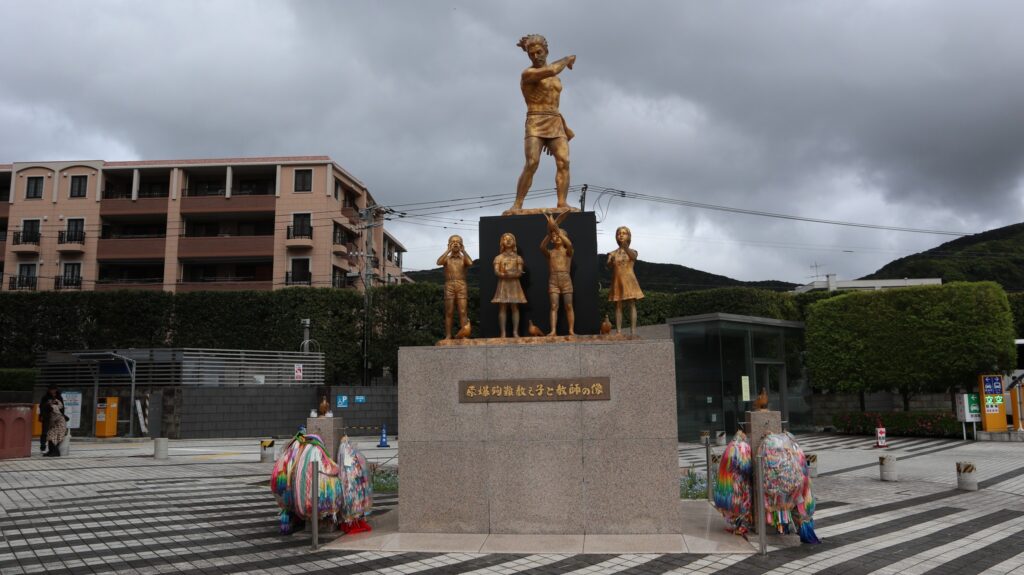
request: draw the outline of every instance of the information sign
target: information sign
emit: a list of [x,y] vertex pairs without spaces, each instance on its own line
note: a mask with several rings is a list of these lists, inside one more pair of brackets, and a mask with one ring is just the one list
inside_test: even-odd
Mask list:
[[1000,395],[1003,393],[1002,386],[1002,380],[1001,376],[986,376],[983,378],[984,390],[985,395]]
[[65,406],[65,415],[69,417],[69,421],[67,423],[67,427],[71,429],[76,429],[80,428],[82,399],[82,393],[78,391],[66,391],[62,393]]
[[294,381],[302,381],[303,377],[303,364],[294,364]]
[[336,401],[336,406],[339,408],[347,408],[349,405],[349,400],[347,395],[338,395]]
[[366,403],[366,397],[362,395],[358,395],[354,396],[354,402],[357,404],[362,404]]

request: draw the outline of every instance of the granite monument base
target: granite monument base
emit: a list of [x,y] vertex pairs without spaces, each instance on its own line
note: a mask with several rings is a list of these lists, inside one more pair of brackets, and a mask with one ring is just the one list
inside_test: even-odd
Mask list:
[[333,417],[308,417],[306,427],[307,433],[318,435],[321,439],[329,455],[333,458],[337,456],[338,447],[341,439],[346,433],[344,422],[342,417],[335,416]]
[[[400,471],[402,500],[398,531],[406,533],[592,534],[679,534],[682,524],[679,496],[674,352],[671,341],[634,341],[558,343],[523,346],[415,347],[399,350],[399,420],[402,431]],[[532,384],[556,386],[598,379],[606,382],[607,400],[526,400],[516,392],[521,385],[525,394]],[[503,401],[469,402],[460,392],[460,383],[517,390],[511,401],[503,390]]]

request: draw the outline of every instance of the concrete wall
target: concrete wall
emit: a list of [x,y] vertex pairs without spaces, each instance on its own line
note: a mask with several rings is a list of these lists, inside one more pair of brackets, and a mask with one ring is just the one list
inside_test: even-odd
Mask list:
[[[812,409],[815,425],[822,426],[831,426],[833,415],[846,412],[861,412],[859,394],[827,394],[815,393],[812,397]],[[924,394],[911,397],[910,410],[914,412],[929,411],[946,411],[951,413],[955,411],[950,394]],[[886,412],[903,411],[903,399],[898,393],[883,392],[865,395],[865,407],[867,412]]]
[[175,438],[254,437],[289,436],[294,434],[299,425],[303,425],[317,401],[317,386],[263,386],[219,387],[180,387],[180,409],[176,415],[179,426]]
[[[161,432],[164,437],[176,439],[243,437],[284,437],[293,435],[299,426],[305,422],[310,410],[315,408],[320,387],[311,385],[214,386],[137,386],[136,398],[144,401],[149,394],[161,398],[159,411]],[[129,432],[128,417],[130,386],[101,386],[100,397],[119,396],[118,435],[123,436]],[[82,391],[83,397],[80,428],[72,431],[72,436],[93,436],[93,409],[92,386],[68,387],[61,391]],[[33,401],[38,402],[46,388],[37,388],[33,393]],[[136,433],[140,435],[139,424],[135,424]]]
[[[343,417],[347,433],[352,436],[362,436],[379,435],[381,426],[386,424],[388,435],[398,435],[398,386],[335,386],[330,388],[330,401],[335,417]],[[348,408],[338,408],[338,396],[348,396]],[[357,395],[365,398],[366,403],[354,403]]]

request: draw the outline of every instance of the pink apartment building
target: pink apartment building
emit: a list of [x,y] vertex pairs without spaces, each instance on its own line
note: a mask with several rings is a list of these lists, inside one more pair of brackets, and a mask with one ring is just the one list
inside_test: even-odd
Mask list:
[[405,248],[384,229],[382,217],[369,207],[377,205],[366,186],[326,156],[275,157],[114,162],[97,161],[23,162],[0,166],[0,270],[4,275],[0,290],[88,290],[143,289],[177,291],[257,289],[266,290],[295,286],[361,288],[368,271],[374,286],[405,281],[400,265]]

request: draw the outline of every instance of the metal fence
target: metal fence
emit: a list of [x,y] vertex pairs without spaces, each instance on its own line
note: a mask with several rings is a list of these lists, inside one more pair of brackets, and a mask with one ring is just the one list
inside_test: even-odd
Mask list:
[[121,362],[96,362],[80,360],[73,354],[102,351],[111,351],[136,361],[136,385],[194,385],[219,386],[300,384],[305,385],[324,385],[324,354],[280,351],[241,350],[187,348],[148,348],[144,349],[77,350],[42,352],[36,361],[40,371],[39,385],[55,384],[61,387],[92,385],[98,375],[99,383],[105,385],[130,385],[130,376]]

